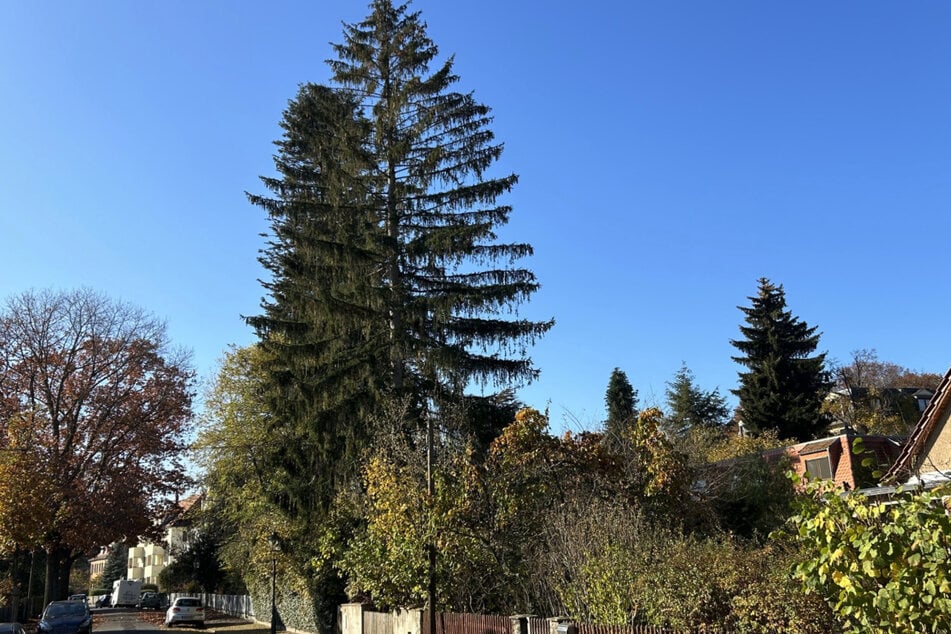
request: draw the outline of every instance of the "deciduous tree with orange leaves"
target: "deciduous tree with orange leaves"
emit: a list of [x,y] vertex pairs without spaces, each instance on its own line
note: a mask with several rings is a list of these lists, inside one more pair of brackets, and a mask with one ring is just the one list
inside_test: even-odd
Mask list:
[[68,571],[75,558],[103,545],[148,535],[175,493],[186,483],[181,454],[190,417],[194,375],[187,354],[171,346],[164,323],[141,310],[85,289],[70,292],[30,291],[11,297],[0,311],[0,550],[43,548],[47,552],[46,601],[61,598],[68,592]]

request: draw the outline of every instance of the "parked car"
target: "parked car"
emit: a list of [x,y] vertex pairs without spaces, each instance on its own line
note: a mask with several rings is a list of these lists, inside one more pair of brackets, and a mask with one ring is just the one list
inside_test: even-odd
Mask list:
[[44,610],[37,627],[38,634],[92,634],[92,617],[85,601],[52,601]]
[[96,599],[95,604],[96,608],[111,607],[111,595],[105,594],[106,595],[101,595]]
[[6,622],[4,623],[0,623],[0,634],[25,634],[25,630],[21,624],[17,622]]
[[146,591],[141,594],[136,607],[140,609],[149,609],[158,610],[162,605],[161,595],[156,592]]
[[177,624],[190,623],[200,628],[204,628],[205,615],[201,600],[197,598],[187,597],[180,597],[175,599],[167,611],[164,623],[167,628]]
[[81,601],[85,603],[87,602],[87,596],[88,595],[80,593],[82,594],[74,594],[69,596],[68,600],[73,601]]

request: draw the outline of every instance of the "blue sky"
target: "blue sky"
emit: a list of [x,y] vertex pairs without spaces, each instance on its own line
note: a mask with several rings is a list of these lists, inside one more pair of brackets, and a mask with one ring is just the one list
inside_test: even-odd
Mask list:
[[[762,276],[784,285],[792,312],[822,331],[821,348],[844,362],[856,348],[876,348],[880,358],[919,370],[944,372],[951,363],[948,332],[951,290],[945,279],[951,233],[951,2],[625,1],[543,2],[416,0],[442,55],[455,55],[459,86],[494,109],[494,132],[507,147],[498,169],[521,175],[509,200],[516,210],[501,239],[532,242],[537,254],[524,264],[535,271],[543,287],[521,314],[558,323],[531,352],[542,378],[519,393],[525,403],[550,410],[553,428],[596,429],[604,417],[603,395],[613,367],[626,371],[643,405],[663,404],[665,384],[685,361],[701,387],[729,393],[739,368],[730,360],[747,299]],[[258,313],[263,270],[256,259],[267,222],[243,192],[262,192],[258,176],[273,174],[272,154],[282,110],[301,82],[326,82],[330,42],[341,42],[341,22],[357,22],[368,13],[366,2],[335,0],[258,3],[223,0],[143,2],[16,2],[0,4],[0,297],[32,288],[93,288],[166,318],[174,342],[193,351],[196,370],[208,377],[228,344],[248,344],[254,338],[240,316]]]

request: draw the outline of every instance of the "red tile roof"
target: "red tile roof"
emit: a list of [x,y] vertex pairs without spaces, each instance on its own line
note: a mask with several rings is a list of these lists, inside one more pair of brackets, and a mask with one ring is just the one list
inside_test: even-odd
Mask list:
[[180,501],[179,501],[178,505],[183,513],[187,511],[196,503],[202,498],[202,494],[196,493]]

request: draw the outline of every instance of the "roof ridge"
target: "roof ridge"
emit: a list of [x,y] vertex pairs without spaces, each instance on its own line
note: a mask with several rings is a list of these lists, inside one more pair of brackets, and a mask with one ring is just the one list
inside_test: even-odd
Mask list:
[[924,444],[931,435],[941,413],[951,400],[951,368],[949,368],[915,426],[907,442],[896,460],[880,480],[884,484],[893,484],[902,476],[911,473],[914,468],[914,461],[918,456]]

